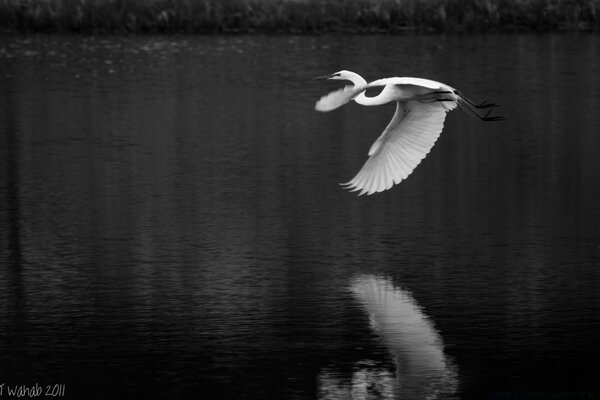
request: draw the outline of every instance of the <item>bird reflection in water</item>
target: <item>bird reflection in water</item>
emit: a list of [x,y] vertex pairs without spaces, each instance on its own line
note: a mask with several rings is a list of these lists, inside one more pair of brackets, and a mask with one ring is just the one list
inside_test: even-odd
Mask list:
[[388,279],[370,275],[361,275],[352,280],[350,290],[368,315],[371,329],[379,336],[387,348],[395,366],[395,374],[369,360],[365,360],[356,364],[350,384],[344,384],[335,371],[326,368],[321,372],[319,386],[320,398],[325,399],[347,398],[356,399],[408,399],[412,400],[431,399],[451,399],[456,391],[458,382],[456,368],[444,354],[442,339],[427,316],[423,312],[411,295],[409,291],[395,287]]

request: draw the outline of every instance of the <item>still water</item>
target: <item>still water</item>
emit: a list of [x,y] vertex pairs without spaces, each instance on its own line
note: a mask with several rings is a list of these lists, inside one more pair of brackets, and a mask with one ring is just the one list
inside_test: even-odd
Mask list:
[[[87,37],[67,36],[3,36],[0,45],[0,386],[65,384],[65,398],[338,399],[545,399],[600,398],[600,156],[600,35],[416,36],[330,36]],[[483,123],[458,110],[448,115],[444,132],[429,155],[406,181],[389,191],[368,197],[346,192],[337,184],[351,179],[365,160],[368,148],[393,115],[394,106],[365,108],[353,103],[326,115],[313,111],[315,99],[340,85],[311,78],[342,69],[357,71],[369,80],[387,76],[421,76],[454,85],[474,100],[500,102],[506,123]]]

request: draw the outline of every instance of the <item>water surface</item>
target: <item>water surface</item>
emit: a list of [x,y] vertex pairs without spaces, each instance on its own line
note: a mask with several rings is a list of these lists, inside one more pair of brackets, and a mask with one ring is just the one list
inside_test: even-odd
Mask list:
[[[600,353],[600,134],[600,37],[594,35],[428,36],[331,36],[86,37],[70,36],[5,36],[0,47],[0,264],[0,384],[65,384],[67,398],[193,398],[220,399],[404,398],[403,386],[424,398],[600,398],[597,376]],[[351,179],[365,160],[368,148],[392,116],[394,106],[367,108],[352,104],[332,113],[314,113],[314,101],[339,85],[311,79],[343,68],[359,72],[369,80],[386,76],[420,76],[448,83],[475,100],[501,103],[505,123],[484,123],[456,110],[447,117],[444,132],[430,154],[407,180],[392,190],[366,198],[343,191],[338,183]],[[442,390],[428,391],[429,384],[444,373],[448,380]],[[416,342],[409,341],[410,321],[416,322]]]

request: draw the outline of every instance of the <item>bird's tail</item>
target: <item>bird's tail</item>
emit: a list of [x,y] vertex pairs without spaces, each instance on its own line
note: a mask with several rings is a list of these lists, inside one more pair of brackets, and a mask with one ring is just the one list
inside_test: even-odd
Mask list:
[[316,102],[315,108],[317,111],[326,112],[334,110],[351,101],[359,94],[366,89],[366,85],[359,86],[347,86],[341,89],[332,92],[322,97]]

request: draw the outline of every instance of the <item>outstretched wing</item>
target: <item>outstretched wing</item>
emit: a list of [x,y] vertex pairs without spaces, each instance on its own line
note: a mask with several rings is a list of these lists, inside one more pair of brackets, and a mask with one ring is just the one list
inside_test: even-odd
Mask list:
[[343,88],[332,92],[320,98],[316,103],[315,108],[317,111],[326,112],[334,110],[351,101],[355,97],[367,88],[367,85],[360,86],[346,86]]
[[352,180],[344,184],[353,191],[360,191],[360,195],[384,191],[406,179],[429,152],[438,138],[442,130],[447,111],[455,107],[456,103],[440,102],[423,103],[414,101],[398,102],[394,116],[379,138],[374,142],[369,151],[369,158],[361,169]]

